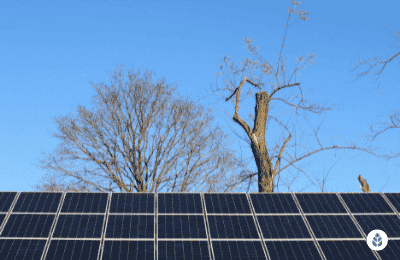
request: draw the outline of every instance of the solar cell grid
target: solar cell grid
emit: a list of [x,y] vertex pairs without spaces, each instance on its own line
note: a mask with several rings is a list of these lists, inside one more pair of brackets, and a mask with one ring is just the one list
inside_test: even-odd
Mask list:
[[341,196],[352,213],[394,213],[393,211],[381,195],[377,193],[343,193],[339,195]]
[[14,199],[17,194],[16,192],[0,192],[0,212],[7,212],[11,206]]
[[254,221],[252,216],[236,215],[228,215],[230,216],[222,215],[209,215],[208,218],[210,230],[211,234],[210,233],[211,238],[218,239],[222,239],[226,238],[231,239],[257,239],[259,238]]
[[46,244],[46,240],[14,239],[0,239],[0,255],[2,260],[28,259],[36,260],[40,260],[45,246]]
[[377,229],[384,231],[388,237],[400,237],[400,219],[395,215],[356,215],[354,216],[359,224],[366,235],[371,231]]
[[318,238],[363,238],[360,232],[355,225],[350,216],[346,215],[307,215],[306,217],[317,239]]
[[206,206],[208,214],[217,213],[240,214],[252,214],[247,200],[246,194],[242,193],[231,194],[227,193],[225,194],[221,194],[205,193],[204,196]]
[[385,193],[385,195],[396,209],[399,213],[400,211],[400,193]]
[[258,194],[251,193],[250,195],[256,214],[267,213],[300,213],[298,209],[294,200],[293,199],[291,194],[281,193],[273,193],[275,194],[267,193],[261,193],[263,194],[257,193]]
[[158,241],[158,259],[160,260],[169,259],[167,260],[174,259],[184,259],[203,260],[207,260],[211,259],[208,248],[207,241]]
[[97,260],[100,245],[100,241],[82,240],[51,240],[51,242],[45,259],[57,259],[61,260],[72,259],[76,260],[80,259],[85,260]]
[[108,219],[107,227],[106,232],[106,238],[154,238],[154,215],[110,215]]
[[312,241],[265,241],[265,242],[270,258],[275,260],[286,259],[300,260],[301,259],[322,259],[314,242]]
[[27,192],[22,192],[19,197],[15,206],[12,212],[33,212],[37,213],[42,212],[50,212],[55,213],[57,210],[62,194],[63,193],[49,193]]
[[213,250],[215,259],[228,260],[245,259],[259,259],[265,260],[266,258],[265,254],[262,248],[261,241],[242,241],[238,240],[236,241],[212,241]]
[[319,240],[318,242],[327,260],[348,259],[356,259],[375,260],[377,259],[370,248],[368,246],[365,240],[348,241],[344,240],[334,241],[323,241]]
[[110,213],[154,213],[154,193],[113,193],[112,195],[110,209]]
[[199,193],[189,194],[164,193],[163,193],[158,193],[158,212],[161,213],[200,213],[201,215],[202,211],[201,198]]
[[306,226],[301,216],[272,216],[258,215],[257,218],[261,228],[264,239],[283,238],[312,238],[308,231]]
[[194,216],[186,215],[158,215],[158,238],[173,238],[177,239],[182,238],[199,239],[203,238],[206,239],[207,237],[204,223],[204,219],[202,215],[192,215]]
[[59,215],[58,221],[54,230],[53,237],[58,238],[100,238],[102,230],[103,225],[103,221],[104,215],[80,215],[74,214],[72,215]]
[[320,194],[310,193],[296,193],[296,198],[297,198],[304,213],[347,213],[347,212],[342,204],[336,194],[332,193],[331,194],[327,193]]
[[49,236],[51,226],[56,215],[46,215],[24,214],[11,214],[4,228],[4,229],[0,235],[0,237],[43,237],[45,238]]
[[119,241],[113,240],[115,241],[104,241],[104,247],[103,251],[102,260],[126,259],[139,260],[155,260],[154,253],[154,241]]
[[68,212],[75,213],[105,213],[107,203],[107,199],[108,193],[66,193],[65,199],[61,211],[63,214]]

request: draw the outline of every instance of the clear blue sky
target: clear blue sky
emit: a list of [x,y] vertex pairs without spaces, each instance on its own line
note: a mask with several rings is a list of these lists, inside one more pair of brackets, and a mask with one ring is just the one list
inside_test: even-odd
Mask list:
[[[231,120],[235,108],[217,96],[202,98],[209,93],[211,84],[216,82],[213,75],[219,72],[218,65],[225,54],[238,63],[245,57],[253,58],[244,48],[243,37],[253,38],[261,56],[276,66],[284,33],[290,1],[244,1],[70,1],[58,2],[40,1],[4,1],[0,11],[0,191],[33,191],[33,186],[39,183],[45,172],[34,165],[44,158],[41,152],[52,153],[60,141],[49,134],[58,131],[52,118],[77,113],[73,110],[80,104],[92,109],[91,101],[95,92],[89,83],[111,82],[109,72],[113,72],[116,65],[124,63],[128,69],[154,70],[157,79],[165,76],[168,84],[176,83],[178,93],[206,106],[217,101],[214,125],[218,123],[234,141],[235,136],[229,127],[244,135],[243,130]],[[324,146],[330,145],[332,137],[339,136],[334,140],[341,146],[347,141],[363,145],[368,140],[359,136],[369,134],[369,125],[379,122],[399,108],[400,94],[400,64],[397,60],[388,65],[381,77],[380,95],[375,82],[376,76],[367,76],[351,84],[361,70],[349,72],[358,62],[358,54],[364,60],[379,54],[383,59],[394,53],[395,31],[386,27],[399,27],[398,11],[400,4],[398,0],[376,2],[354,1],[305,1],[296,9],[309,11],[309,22],[291,20],[293,25],[289,28],[283,55],[288,58],[289,74],[295,64],[295,57],[314,52],[317,54],[316,65],[309,65],[300,71],[301,76],[297,78],[305,91],[312,89],[312,93],[307,93],[306,99],[320,104],[335,105],[340,111],[328,112],[320,130],[320,138]],[[370,155],[351,151],[339,152],[336,158],[331,150],[312,157],[307,161],[311,165],[303,169],[311,176],[321,177],[336,160],[341,158],[330,171],[325,188],[328,192],[361,192],[357,177],[360,174],[367,179],[373,192],[400,192],[399,159],[387,163],[383,160]],[[383,152],[399,152],[399,130],[394,130],[381,136],[373,145]],[[239,112],[243,119],[254,110],[254,97],[248,96]],[[295,192],[311,184],[301,173],[290,188]],[[245,157],[251,156],[251,149],[242,141],[236,141],[244,148]],[[310,117],[313,126],[317,127],[324,117]],[[319,192],[318,187],[310,187],[304,192]],[[287,188],[280,184],[279,192],[288,192]],[[290,178],[290,173],[286,171],[281,178]],[[304,126],[305,133],[312,134],[311,129]],[[255,193],[258,187],[254,185],[250,191]],[[274,112],[279,115],[284,105]],[[271,137],[267,137],[267,142],[273,143]],[[256,170],[255,162],[249,166]],[[231,146],[239,152],[239,146]],[[254,122],[246,121],[252,127]]]

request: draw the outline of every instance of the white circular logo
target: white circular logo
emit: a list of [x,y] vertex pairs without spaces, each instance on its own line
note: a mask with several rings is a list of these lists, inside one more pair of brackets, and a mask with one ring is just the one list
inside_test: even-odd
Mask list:
[[386,233],[384,231],[376,229],[370,232],[367,237],[367,243],[368,245],[372,250],[379,251],[383,249],[387,246],[388,240]]

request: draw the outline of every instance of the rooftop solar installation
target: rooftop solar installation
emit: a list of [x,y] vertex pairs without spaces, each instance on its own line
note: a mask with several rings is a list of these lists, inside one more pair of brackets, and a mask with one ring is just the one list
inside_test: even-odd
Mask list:
[[[149,193],[31,192],[0,192],[0,259],[32,259],[36,260],[55,259],[91,259],[95,260],[116,259],[208,259],[213,260],[230,259],[400,259],[400,193],[179,193]],[[383,249],[378,247],[386,244]]]

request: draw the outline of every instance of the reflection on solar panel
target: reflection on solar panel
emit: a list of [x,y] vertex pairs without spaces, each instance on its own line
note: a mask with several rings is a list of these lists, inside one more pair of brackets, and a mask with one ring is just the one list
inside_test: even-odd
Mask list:
[[[95,260],[116,259],[291,259],[397,259],[400,254],[400,193],[276,193],[272,194],[244,193],[140,193],[80,193],[34,192],[0,192],[0,259],[75,259]],[[377,229],[385,232],[388,238],[387,246],[382,251],[372,251],[365,240],[370,232]]]

